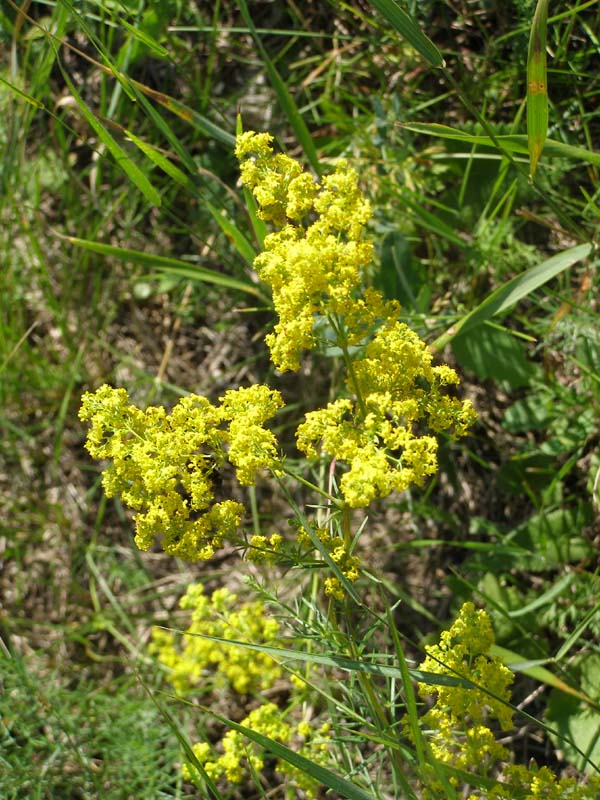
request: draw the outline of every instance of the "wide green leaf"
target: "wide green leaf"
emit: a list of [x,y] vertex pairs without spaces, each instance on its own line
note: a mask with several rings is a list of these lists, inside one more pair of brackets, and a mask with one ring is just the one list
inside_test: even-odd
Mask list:
[[548,122],[548,102],[546,56],[546,40],[548,5],[548,0],[538,0],[530,34],[527,69],[527,119],[528,147],[530,158],[530,173],[533,178],[535,174],[538,162],[542,152],[547,134]]
[[570,248],[531,268],[503,284],[495,290],[481,303],[454,325],[445,333],[433,342],[432,348],[437,350],[441,349],[460,333],[463,334],[514,305],[554,277],[589,255],[592,248],[590,244],[584,244]]

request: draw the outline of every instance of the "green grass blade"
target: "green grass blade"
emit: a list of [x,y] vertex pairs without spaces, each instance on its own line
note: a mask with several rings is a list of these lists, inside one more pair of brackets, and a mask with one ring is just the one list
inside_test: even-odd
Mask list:
[[250,283],[198,266],[193,265],[185,261],[169,257],[157,256],[150,253],[123,248],[68,236],[60,236],[65,240],[74,245],[99,254],[116,258],[122,261],[138,263],[148,267],[152,267],[181,277],[221,286],[254,295],[265,302],[265,298],[258,287]]
[[207,713],[261,747],[300,770],[318,783],[334,791],[339,795],[350,800],[376,800],[373,796],[349,781],[337,775],[321,765],[317,764],[282,744],[245,726],[239,724],[217,714],[208,708],[198,706]]
[[432,66],[438,68],[444,67],[445,63],[441,53],[432,41],[425,35],[412,17],[393,0],[370,0],[372,6],[376,8],[402,37],[406,39],[419,54]]
[[[420,224],[425,228],[430,230],[438,236],[451,242],[460,249],[464,249],[467,245],[467,241],[459,236],[452,227],[437,216],[412,200],[407,192],[403,196],[403,204],[412,210],[418,218]],[[418,197],[414,193],[412,197]]]
[[111,154],[119,167],[134,185],[139,189],[150,204],[160,208],[161,202],[160,195],[140,169],[114,139],[96,117],[83,100],[65,71],[63,69],[63,76],[70,90],[72,95],[85,118]]
[[403,690],[403,695],[418,761],[422,768],[426,765],[427,761],[425,755],[426,744],[424,741],[419,722],[417,704],[415,693],[407,662],[397,629],[394,622],[392,610],[388,608],[387,613],[388,628],[391,634],[393,644],[400,670]]
[[0,84],[5,86],[14,94],[37,109],[44,109],[45,107],[43,103],[34,97],[28,94],[0,76]]
[[575,697],[582,701],[592,708],[599,709],[598,704],[584,693],[567,684],[561,679],[548,670],[538,662],[529,660],[510,650],[494,644],[490,649],[490,654],[499,657],[511,670],[520,672],[540,682],[550,686]]
[[546,52],[546,41],[548,6],[548,0],[538,0],[534,16],[529,43],[527,71],[527,119],[528,147],[530,158],[530,176],[534,177],[547,134],[548,122],[548,104],[547,81]]
[[[297,661],[322,665],[351,672],[367,673],[380,676],[402,680],[403,675],[400,669],[388,665],[356,660],[344,655],[331,654],[327,655],[308,652],[303,650],[284,649],[262,644],[258,644],[197,633],[192,633],[162,626],[157,626],[173,632],[200,638],[223,645],[238,647],[265,654],[271,656],[282,664],[288,661]],[[468,688],[472,685],[467,681],[450,676],[426,672],[412,668],[408,670],[412,680],[433,685],[458,686]]]
[[[159,149],[140,139],[130,131],[126,131],[126,135],[148,158],[152,163],[160,168],[177,183],[185,188],[198,198],[203,199],[201,194],[192,180],[167,158]],[[215,221],[233,244],[238,252],[250,266],[256,257],[257,253],[244,235],[231,220],[205,198],[204,203]]]
[[187,760],[202,776],[210,793],[210,798],[216,800],[224,800],[216,785],[208,775],[196,756],[188,739],[182,729],[182,727],[163,704],[157,699],[156,694],[146,683],[136,669],[136,674],[140,683],[151,700],[165,720],[168,726],[178,741]]
[[236,0],[242,16],[250,31],[274,89],[280,105],[291,125],[310,165],[317,175],[321,175],[321,168],[316,150],[310,133],[292,96],[267,53],[249,12],[246,0]]
[[[434,123],[410,123],[402,123],[403,128],[416,132],[462,142],[470,146],[479,145],[496,148],[496,143],[489,136],[469,134],[445,125]],[[600,166],[600,153],[584,148],[549,139],[547,139],[544,148],[544,155],[570,158]],[[520,135],[500,135],[495,137],[502,150],[511,153],[527,155],[529,151],[527,137]]]
[[145,31],[130,24],[122,15],[119,19],[119,25],[126,29],[132,36],[135,39],[150,49],[157,57],[166,59],[170,58],[170,54],[168,50],[160,44],[151,36]]
[[170,96],[166,94],[150,88],[136,81],[131,80],[131,85],[175,114],[185,121],[192,123],[199,132],[206,136],[222,143],[228,150],[233,150],[235,146],[235,137],[230,133],[226,131],[201,114]]
[[220,211],[208,201],[205,201],[206,206],[216,222],[248,265],[252,265],[257,254],[253,247],[239,228]]
[[492,292],[487,298],[430,345],[435,350],[443,349],[458,333],[462,334],[509,308],[557,275],[588,256],[593,248],[588,244],[583,244],[566,250],[531,268],[505,283]]
[[586,629],[600,614],[600,600],[588,612],[563,643],[557,652],[554,658],[555,662],[560,662],[583,634]]
[[156,147],[146,142],[138,137],[132,132],[126,129],[124,133],[152,163],[153,165],[157,166],[173,180],[191,192],[196,193],[196,187],[192,180],[175,165]]

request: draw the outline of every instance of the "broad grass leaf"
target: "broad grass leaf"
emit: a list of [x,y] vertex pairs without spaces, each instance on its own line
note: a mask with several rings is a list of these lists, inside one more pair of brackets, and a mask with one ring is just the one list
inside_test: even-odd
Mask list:
[[548,102],[546,56],[546,44],[548,0],[538,0],[530,34],[527,69],[527,119],[528,147],[530,159],[530,175],[534,177],[538,162],[543,150],[547,134],[548,122]]
[[484,299],[477,307],[467,314],[444,334],[436,339],[431,346],[435,350],[441,349],[460,333],[464,334],[494,316],[508,309],[543,285],[557,275],[569,268],[574,264],[586,258],[592,252],[592,246],[588,244],[583,244],[568,249],[527,270],[501,285]]
[[464,368],[470,369],[481,380],[492,379],[509,384],[512,389],[527,386],[538,372],[536,366],[527,359],[523,344],[507,331],[485,324],[478,327],[475,331],[457,336],[452,341],[452,350],[459,364]]

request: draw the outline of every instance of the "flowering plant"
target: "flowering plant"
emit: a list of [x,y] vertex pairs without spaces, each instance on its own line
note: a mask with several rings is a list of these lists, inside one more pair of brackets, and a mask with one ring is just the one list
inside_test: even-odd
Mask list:
[[[110,461],[102,478],[107,496],[119,495],[134,512],[137,547],[148,550],[158,536],[165,552],[192,562],[210,560],[222,547],[236,548],[255,571],[265,568],[271,586],[278,567],[295,570],[303,589],[293,607],[263,586],[261,599],[244,603],[225,586],[206,595],[202,584],[190,584],[180,606],[192,616],[182,639],[170,630],[156,629],[151,647],[178,693],[198,696],[218,692],[243,696],[249,708],[241,723],[220,738],[206,736],[193,747],[183,775],[203,786],[276,774],[306,796],[317,797],[320,783],[339,789],[342,784],[324,765],[356,774],[365,785],[379,749],[390,755],[380,764],[403,797],[456,797],[459,784],[475,786],[468,800],[547,797],[592,798],[598,784],[578,788],[543,768],[508,765],[509,752],[495,735],[512,728],[511,672],[489,652],[494,640],[489,616],[468,603],[421,665],[420,697],[435,702],[420,718],[390,608],[384,616],[371,610],[365,598],[382,594],[360,543],[364,525],[353,531],[353,509],[366,509],[377,499],[421,485],[437,471],[438,436],[462,437],[477,417],[471,403],[448,392],[460,382],[452,367],[435,364],[428,345],[400,319],[401,308],[370,285],[373,245],[366,232],[371,209],[360,189],[357,173],[343,160],[319,183],[292,158],[274,152],[270,134],[246,132],[236,139],[242,182],[255,196],[260,218],[273,226],[254,265],[260,279],[271,289],[277,321],[265,340],[277,371],[298,371],[307,353],[337,353],[342,381],[332,386],[332,400],[307,412],[295,428],[295,444],[306,460],[294,467],[272,427],[285,402],[278,391],[262,384],[229,390],[216,403],[195,394],[184,398],[169,412],[159,406],[141,410],[130,403],[126,391],[105,385],[83,397],[80,417],[91,424],[86,445],[92,457]],[[318,503],[300,509],[287,493],[297,519],[293,535],[248,530],[241,490],[254,484],[262,471],[310,489]],[[314,674],[317,663],[349,670],[360,702],[341,686],[334,692],[320,688]],[[393,642],[401,668],[369,662],[368,641],[374,636]],[[273,766],[263,746],[246,743],[239,727],[285,746]],[[289,674],[281,643],[292,644],[307,669]],[[238,482],[234,501],[217,476],[228,466]],[[314,483],[305,468],[328,464],[328,479]],[[377,677],[391,678],[388,701],[382,702]],[[405,713],[398,714],[395,680],[403,683]],[[348,741],[358,741],[357,762],[346,758]],[[311,721],[327,709],[332,721]],[[322,641],[328,641],[329,652],[317,652]],[[419,774],[410,780],[407,765]],[[307,773],[298,763],[314,765]],[[268,616],[276,608],[281,620]]]

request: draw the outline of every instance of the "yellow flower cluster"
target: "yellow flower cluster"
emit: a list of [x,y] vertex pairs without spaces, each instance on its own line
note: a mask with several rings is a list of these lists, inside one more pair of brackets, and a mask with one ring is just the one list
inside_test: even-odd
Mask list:
[[281,229],[265,237],[264,250],[254,262],[260,278],[271,287],[275,309],[279,318],[274,333],[267,338],[273,362],[280,371],[299,369],[300,352],[316,347],[316,330],[325,323],[334,334],[336,343],[346,357],[348,396],[308,414],[297,430],[297,447],[311,458],[317,458],[319,449],[348,467],[339,484],[344,498],[351,507],[366,507],[376,498],[420,484],[437,470],[437,441],[432,434],[448,430],[455,437],[464,435],[476,417],[472,404],[444,394],[445,387],[458,384],[458,374],[448,366],[432,366],[432,353],[416,333],[399,321],[400,308],[396,302],[386,302],[380,292],[365,286],[365,272],[372,259],[372,243],[364,238],[364,229],[370,215],[369,205],[360,192],[355,171],[342,161],[319,185],[290,157],[273,153],[270,135],[247,132],[238,137],[236,153],[241,163],[242,182],[254,192],[263,216]]
[[283,539],[281,535],[275,533],[268,537],[258,534],[253,535],[250,540],[245,555],[246,560],[250,561],[257,564],[273,564],[282,548],[283,543]]
[[489,789],[485,796],[473,794],[469,796],[468,800],[514,800],[517,796],[521,800],[597,800],[600,796],[600,777],[596,776],[589,777],[586,784],[579,782],[574,778],[568,776],[558,779],[549,767],[539,767],[533,762],[529,767],[518,765],[503,765],[502,769],[507,782],[499,782]]
[[[232,783],[241,783],[248,769],[259,774],[264,768],[265,751],[251,742],[238,731],[229,730],[222,739],[222,754],[216,758],[212,747],[207,743],[203,742],[193,745],[194,754],[210,778],[214,780],[222,776]],[[273,703],[265,703],[254,710],[239,724],[279,742],[286,742],[290,736],[290,726],[284,720],[280,709]],[[184,778],[189,780],[194,774],[194,768],[185,764],[183,771]]]
[[510,698],[509,687],[515,676],[497,659],[486,656],[494,640],[491,622],[485,611],[476,609],[472,603],[465,603],[452,627],[441,634],[440,645],[426,646],[427,658],[418,668],[424,671],[454,678],[463,678],[490,691],[494,697],[482,689],[470,687],[418,684],[421,697],[430,697],[434,692],[438,695],[435,704],[422,718],[422,722],[430,732],[431,751],[438,760],[462,770],[474,768],[479,775],[486,775],[497,762],[508,758],[508,751],[496,741],[493,733],[486,723],[488,719],[496,718],[504,731],[512,727],[512,709],[506,704]]
[[[285,721],[281,710],[273,703],[266,703],[251,711],[246,718],[241,721],[240,725],[280,743],[290,746],[314,763],[322,764],[326,762],[330,739],[328,732],[330,727],[326,724],[314,732],[308,722],[304,721],[294,726]],[[252,773],[259,774],[264,770],[265,759],[268,755],[265,750],[247,739],[241,732],[230,730],[223,737],[220,746],[222,752],[219,756],[210,744],[202,742],[193,745],[193,752],[209,777],[214,780],[224,777],[232,783],[240,783]],[[283,760],[277,758],[275,768],[276,772],[289,776],[298,788],[302,789],[308,798],[316,798],[320,785],[307,774]],[[183,768],[184,779],[200,779],[199,769],[187,763]]]
[[208,636],[251,643],[255,645],[277,643],[280,628],[277,621],[266,616],[264,604],[260,601],[239,604],[237,595],[224,588],[214,591],[209,599],[204,593],[202,584],[190,584],[179,605],[192,611],[191,623],[184,633],[182,645],[178,646],[178,635],[160,628],[154,628],[152,650],[169,670],[169,680],[178,692],[184,693],[190,690],[200,690],[208,684],[218,687],[230,687],[241,694],[269,689],[281,675],[281,668],[271,657],[259,652],[202,638]]
[[[487,655],[495,640],[489,616],[469,602],[464,604],[450,629],[441,633],[440,644],[426,647],[427,657],[418,668],[424,671],[454,678],[463,678],[488,690],[491,694],[476,687],[466,688],[458,686],[419,684],[419,694],[425,698],[437,694],[434,706],[423,716],[421,722],[428,732],[432,752],[439,761],[481,777],[493,777],[494,771],[501,767],[503,780],[497,782],[483,794],[476,792],[468,795],[468,800],[513,800],[518,797],[528,800],[596,800],[600,795],[600,779],[592,777],[584,787],[571,778],[558,779],[547,767],[539,767],[533,762],[527,767],[506,763],[509,756],[508,750],[499,744],[487,723],[495,718],[504,732],[512,727],[512,708],[508,705],[513,675],[498,658]],[[422,799],[437,798],[443,787],[433,778],[428,787],[423,789]],[[450,781],[458,787],[458,779],[453,777]],[[405,719],[406,731],[410,733]]]
[[245,511],[243,504],[230,500],[214,502],[218,471],[227,460],[234,466],[240,484],[251,484],[261,469],[277,470],[280,465],[275,436],[263,426],[284,403],[279,393],[261,385],[226,392],[217,407],[213,405],[203,396],[191,395],[180,400],[169,416],[163,407],[150,407],[143,411],[130,404],[126,390],[103,385],[94,393],[84,393],[79,415],[82,420],[92,422],[85,446],[95,459],[110,459],[112,463],[103,473],[103,487],[108,497],[120,495],[124,503],[135,510],[136,544],[142,551],[150,548],[156,536],[162,537],[162,546],[166,553],[191,561],[209,559],[227,538],[235,536]]
[[[362,272],[372,259],[372,243],[361,240],[364,227],[370,216],[370,207],[358,188],[357,175],[343,160],[339,162],[334,173],[324,178],[320,186],[289,156],[273,153],[270,134],[247,132],[237,138],[236,154],[241,164],[242,183],[252,190],[259,204],[262,219],[273,221],[281,229],[265,237],[264,250],[255,261],[255,267],[261,279],[271,287],[275,309],[279,319],[274,332],[267,337],[273,363],[281,372],[299,369],[300,352],[315,347],[314,316],[342,315],[348,311],[362,283]],[[302,223],[310,215],[316,217],[313,222]]]

